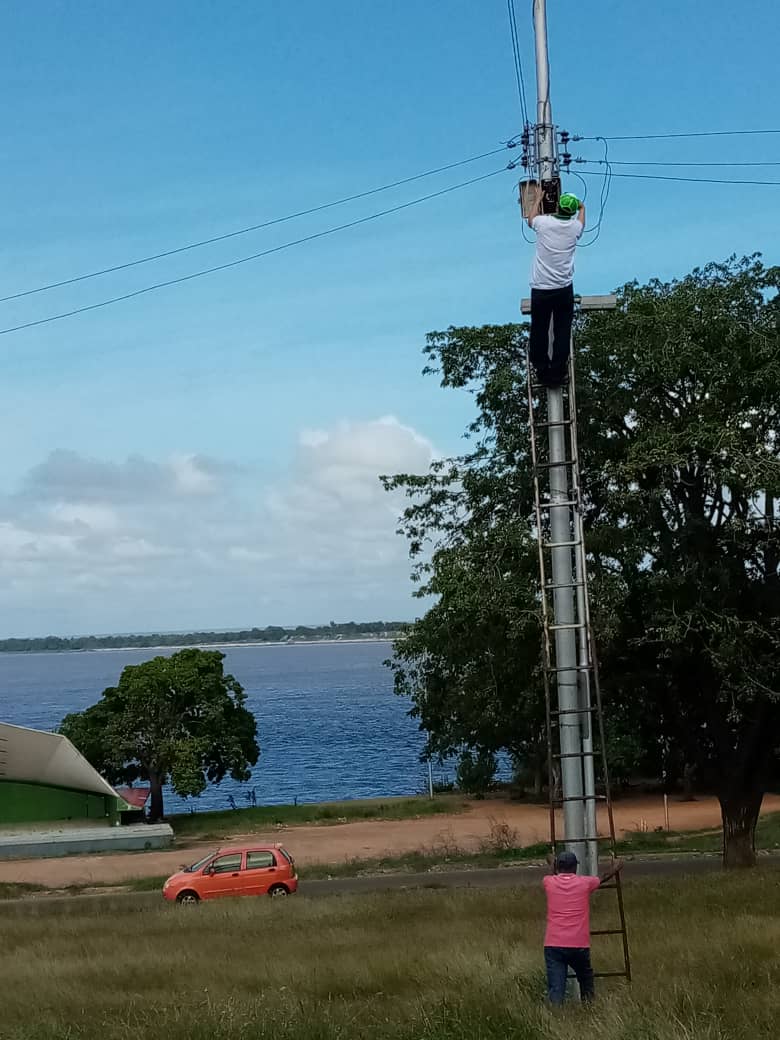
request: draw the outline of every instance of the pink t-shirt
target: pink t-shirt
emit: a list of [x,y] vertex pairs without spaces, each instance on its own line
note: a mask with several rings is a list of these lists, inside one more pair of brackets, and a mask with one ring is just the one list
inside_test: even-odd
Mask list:
[[590,947],[590,894],[600,886],[600,878],[589,876],[580,876],[572,874],[545,875],[543,883],[547,899],[547,924],[544,942],[545,946],[572,948],[583,948]]

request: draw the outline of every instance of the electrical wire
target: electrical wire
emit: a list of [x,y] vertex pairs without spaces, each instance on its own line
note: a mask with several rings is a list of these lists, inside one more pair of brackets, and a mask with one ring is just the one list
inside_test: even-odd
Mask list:
[[514,0],[507,0],[507,6],[512,44],[515,73],[522,117],[524,126],[528,124],[528,113],[526,99],[526,95],[521,56]]
[[[780,186],[780,181],[768,181],[739,179],[683,177],[672,175],[632,173],[613,173],[612,177],[636,179],[645,179],[694,183],[706,183],[736,185],[771,186]],[[583,175],[602,176],[600,172],[583,170]]]
[[301,217],[316,213],[367,197],[496,155],[515,145],[509,141],[502,147],[377,187],[316,206],[208,238],[193,242],[148,256],[64,279],[12,294],[0,298],[0,303],[6,302],[84,281],[104,275],[117,272],[257,231]]
[[583,204],[587,202],[588,187],[587,183],[584,179],[580,174],[580,173],[574,170],[568,170],[568,175],[576,177],[581,181],[583,188],[583,195],[582,200]]
[[590,239],[579,244],[579,248],[587,248],[593,245],[597,241],[600,236],[603,221],[607,202],[609,197],[613,175],[611,163],[609,157],[608,144],[607,140],[602,138],[604,149],[604,159],[599,162],[605,166],[604,179],[602,183],[599,207],[599,216],[597,221],[593,228],[587,229],[591,232],[595,232],[594,236]]
[[281,252],[292,247],[317,240],[341,231],[352,228],[448,194],[455,191],[486,180],[515,167],[517,163],[513,162],[504,167],[418,198],[334,227],[299,238],[242,258],[147,286],[134,291],[91,304],[0,330],[0,336],[53,322],[113,305],[148,293],[236,267],[266,256]]
[[749,135],[780,134],[780,129],[763,129],[761,130],[737,130],[693,132],[680,132],[640,135],[634,135],[614,136],[605,138],[600,135],[596,137],[590,137],[578,135],[572,136],[571,141],[606,140],[613,142],[619,141],[650,140],[680,138],[707,137]]
[[[684,162],[674,161],[674,162],[610,160],[612,166],[632,166],[675,167],[759,167],[780,166],[780,161],[698,162],[700,161]],[[577,158],[575,162],[600,163],[604,160],[582,159]]]

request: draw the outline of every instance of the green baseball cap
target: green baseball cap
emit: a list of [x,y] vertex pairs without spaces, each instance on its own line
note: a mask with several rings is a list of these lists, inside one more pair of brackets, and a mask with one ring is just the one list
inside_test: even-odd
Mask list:
[[574,195],[570,193],[564,193],[559,197],[558,208],[560,213],[567,216],[573,216],[578,212],[580,205],[579,199]]

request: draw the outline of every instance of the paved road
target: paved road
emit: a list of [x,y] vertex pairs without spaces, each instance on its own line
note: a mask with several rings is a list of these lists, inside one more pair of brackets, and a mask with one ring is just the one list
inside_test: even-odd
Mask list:
[[[542,866],[461,870],[420,873],[399,873],[306,881],[302,882],[300,893],[308,898],[368,893],[391,890],[464,888],[509,888],[538,883],[547,871]],[[129,902],[140,908],[161,905],[161,895],[156,892],[137,893],[129,892],[59,897],[41,896],[15,900],[0,901],[0,917],[6,914],[45,912],[80,913],[88,908],[97,912],[116,901]],[[626,866],[625,878],[628,883],[634,878],[660,879],[721,871],[720,857],[703,855],[694,857],[661,857],[630,860]],[[760,856],[759,865],[780,870],[780,853]]]

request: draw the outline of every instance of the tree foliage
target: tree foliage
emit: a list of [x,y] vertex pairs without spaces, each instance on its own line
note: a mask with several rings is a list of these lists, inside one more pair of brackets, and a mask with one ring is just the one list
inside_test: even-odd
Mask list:
[[[754,826],[763,793],[776,771],[780,731],[780,446],[777,435],[780,395],[779,270],[754,257],[708,265],[675,282],[625,285],[616,312],[581,315],[576,328],[578,412],[585,523],[596,635],[602,658],[610,758],[624,771],[694,768],[700,782],[717,791],[723,810],[728,862],[751,862]],[[410,499],[400,526],[409,540],[420,595],[435,595],[436,603],[395,646],[395,689],[412,697],[413,711],[429,734],[429,750],[444,753],[460,746],[538,755],[543,738],[539,672],[539,600],[525,383],[525,329],[514,325],[432,333],[426,346],[429,372],[438,372],[443,386],[473,393],[478,416],[468,430],[472,449],[457,459],[439,461],[428,475],[400,475],[385,481],[388,487],[404,487]]]
[[0,653],[87,651],[97,649],[150,648],[263,643],[288,643],[338,639],[385,638],[395,637],[404,627],[404,622],[332,622],[328,625],[285,627],[270,625],[261,629],[256,627],[242,630],[151,633],[136,634],[93,635],[70,637],[49,636],[33,638],[15,638],[0,639]]
[[125,667],[116,686],[105,689],[100,700],[86,710],[66,716],[59,729],[112,784],[142,779],[151,783],[151,819],[163,818],[163,786],[170,783],[176,793],[184,797],[201,795],[209,783],[218,783],[228,774],[236,781],[246,781],[259,756],[256,719],[245,706],[246,696],[238,680],[223,671],[223,653],[189,648],[167,657],[159,656],[143,663]]

